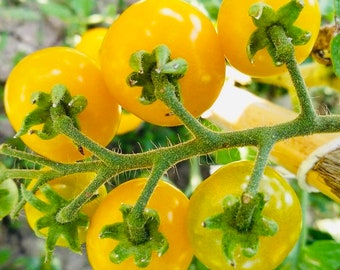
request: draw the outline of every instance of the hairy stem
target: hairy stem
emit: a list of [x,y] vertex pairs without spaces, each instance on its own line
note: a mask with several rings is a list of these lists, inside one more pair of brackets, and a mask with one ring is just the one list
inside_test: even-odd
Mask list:
[[75,198],[70,202],[67,206],[60,210],[56,217],[57,221],[61,223],[66,223],[71,221],[77,216],[76,213],[80,210],[82,206],[90,200],[99,188],[109,180],[111,176],[111,173],[107,173],[110,171],[104,170],[100,170],[97,174],[95,179]]

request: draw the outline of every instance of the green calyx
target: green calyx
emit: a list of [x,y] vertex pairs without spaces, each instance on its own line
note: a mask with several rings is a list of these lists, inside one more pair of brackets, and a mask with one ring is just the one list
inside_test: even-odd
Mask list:
[[158,231],[158,228],[160,224],[160,220],[156,211],[151,209],[145,209],[145,210],[140,218],[133,218],[130,214],[133,208],[132,206],[123,204],[120,209],[124,221],[108,225],[103,228],[100,235],[101,238],[111,238],[119,241],[118,245],[113,249],[110,255],[110,259],[113,263],[118,264],[130,257],[133,256],[135,264],[139,267],[147,267],[151,261],[152,252],[156,252],[158,256],[162,256],[167,251],[169,246],[167,241],[163,234]]
[[[87,105],[87,99],[83,96],[79,95],[72,97],[67,88],[63,85],[56,85],[51,89],[51,93],[39,92],[32,93],[31,102],[37,106],[37,108],[30,112],[24,119],[21,128],[15,135],[15,137],[19,137],[27,133],[31,134],[35,134],[44,140],[51,139],[59,134],[57,130],[53,127],[53,122],[55,118],[62,115],[66,115],[72,119],[74,126],[80,129],[78,118],[78,114],[84,110]],[[41,130],[34,130],[33,127],[42,124],[43,126]]]
[[150,104],[157,100],[157,94],[154,92],[161,90],[161,88],[154,79],[154,76],[164,75],[173,87],[176,95],[180,100],[180,88],[178,82],[178,80],[184,76],[188,67],[187,62],[181,58],[171,59],[171,53],[167,46],[163,45],[159,45],[150,53],[142,50],[138,51],[131,55],[129,63],[131,68],[134,70],[127,78],[127,82],[130,87],[138,86],[142,87],[142,91],[140,101],[143,104]]
[[223,231],[222,242],[222,246],[223,252],[229,264],[234,267],[236,266],[234,258],[234,251],[239,245],[243,255],[249,257],[256,255],[259,245],[259,236],[273,236],[278,230],[278,226],[276,222],[267,218],[262,215],[263,208],[266,202],[262,193],[257,193],[255,197],[246,196],[248,194],[243,194],[241,198],[230,195],[226,196],[223,201],[223,213],[218,214],[210,217],[205,220],[202,226],[208,229],[219,229]]
[[254,55],[260,50],[266,48],[273,59],[275,65],[279,66],[285,63],[284,56],[287,54],[285,50],[294,50],[294,46],[307,44],[312,34],[297,27],[294,24],[303,8],[304,4],[302,0],[291,0],[290,2],[280,8],[275,12],[272,7],[263,3],[258,3],[251,6],[249,10],[249,14],[257,28],[253,33],[248,41],[247,50],[248,57],[251,62],[254,62]]
[[[46,238],[46,261],[50,261],[52,258],[53,252],[59,238],[65,239],[70,249],[76,253],[81,253],[81,244],[79,239],[78,230],[79,227],[87,228],[89,224],[88,218],[85,214],[78,212],[73,220],[67,223],[61,223],[57,222],[56,216],[61,209],[69,204],[71,200],[65,200],[47,184],[45,184],[40,187],[40,191],[44,194],[47,199],[47,203],[36,197],[33,193],[22,187],[22,195],[27,202],[45,215],[38,219],[35,225],[35,231],[38,237]],[[43,228],[48,228],[47,236],[41,232]]]

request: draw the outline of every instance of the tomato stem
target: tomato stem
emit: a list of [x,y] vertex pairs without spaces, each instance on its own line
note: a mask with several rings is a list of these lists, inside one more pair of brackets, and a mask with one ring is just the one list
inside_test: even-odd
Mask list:
[[175,86],[168,80],[166,76],[156,72],[152,72],[152,79],[154,83],[155,87],[155,91],[157,98],[163,102],[182,122],[196,137],[206,137],[208,130],[194,117],[185,109],[182,102],[178,99],[174,90]]
[[86,203],[94,196],[98,189],[108,181],[109,181],[112,174],[110,170],[102,169],[103,170],[99,170],[96,176],[90,184],[86,187],[84,189],[80,194],[71,201],[68,205],[63,208],[57,213],[56,218],[57,222],[62,223],[67,223],[73,221],[73,219],[78,215],[76,215],[84,204]]
[[269,34],[272,41],[276,47],[276,51],[279,57],[283,63],[285,63],[296,91],[297,97],[299,101],[301,112],[301,116],[306,116],[309,120],[313,122],[316,117],[316,113],[313,107],[313,104],[309,94],[308,95],[308,90],[303,77],[297,63],[294,52],[294,47],[290,39],[286,35],[285,31],[282,26],[275,25],[269,28]]
[[270,152],[273,146],[274,142],[271,142],[270,137],[267,137],[267,142],[264,143],[258,147],[258,151],[253,171],[251,177],[244,194],[245,197],[243,201],[246,203],[246,198],[250,196],[250,197],[254,197],[256,195],[261,179],[269,157]]
[[126,222],[129,228],[130,238],[133,243],[141,243],[145,242],[148,236],[148,231],[147,233],[145,227],[146,221],[143,217],[143,213],[144,213],[148,202],[150,198],[160,179],[168,167],[167,163],[161,161],[156,163],[152,170],[148,180],[139,197],[136,203],[133,207],[127,218]]
[[259,206],[258,197],[258,190],[269,156],[269,154],[274,143],[269,139],[259,147],[256,159],[249,182],[245,190],[241,196],[241,203],[236,215],[236,227],[241,231],[248,231],[251,227],[253,223],[254,219],[254,214]]

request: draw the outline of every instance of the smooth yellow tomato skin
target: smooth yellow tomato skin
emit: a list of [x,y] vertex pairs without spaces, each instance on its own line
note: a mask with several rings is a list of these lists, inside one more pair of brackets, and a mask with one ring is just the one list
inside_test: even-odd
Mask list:
[[[50,47],[35,52],[27,56],[17,64],[11,72],[8,78],[5,86],[4,99],[5,110],[10,122],[17,132],[20,128],[24,117],[37,107],[31,103],[31,94],[37,91],[50,92],[53,86],[57,84],[62,84],[66,86],[72,95],[82,95],[86,97],[88,104],[84,111],[79,114],[79,119],[81,131],[99,144],[105,146],[111,141],[115,134],[118,127],[120,114],[120,107],[107,89],[98,65],[94,61],[84,54],[72,48],[62,47]],[[61,134],[49,140],[43,140],[35,135],[24,134],[21,138],[30,149],[39,154],[56,161],[69,163],[86,158],[91,154],[85,150],[85,156],[78,151],[78,147],[67,137]]]
[[[276,67],[266,49],[262,49],[255,54],[254,63],[249,61],[246,51],[248,41],[251,35],[256,29],[248,12],[251,5],[260,2],[265,3],[271,6],[276,10],[290,1],[288,0],[242,0],[241,2],[237,0],[223,0],[219,10],[217,25],[219,37],[222,43],[224,54],[230,65],[242,72],[250,76],[259,77],[269,76],[279,74],[287,71],[285,66]],[[303,9],[294,25],[302,29],[311,33],[311,38],[307,44],[295,47],[295,55],[298,63],[302,62],[309,56],[319,32],[321,17],[319,6],[317,0],[305,0]]]
[[135,115],[129,112],[125,111],[126,112],[122,112],[119,126],[116,134],[118,135],[122,135],[134,130],[135,130],[140,126],[141,126],[144,121]]
[[102,42],[104,38],[107,31],[107,28],[103,27],[96,27],[98,28],[94,28],[87,30],[81,37],[81,38],[80,42],[74,47],[78,50],[86,54],[92,58],[98,63],[100,63],[99,54]]
[[196,257],[210,269],[219,270],[237,269],[250,270],[273,270],[282,262],[294,246],[299,237],[302,224],[302,210],[298,199],[294,191],[285,179],[280,176],[275,170],[269,167],[266,168],[258,191],[263,192],[267,201],[262,212],[263,216],[273,220],[277,223],[279,230],[274,236],[270,237],[261,236],[258,252],[255,256],[248,258],[241,254],[240,248],[236,248],[234,258],[236,263],[235,267],[231,266],[227,261],[222,251],[221,243],[222,235],[222,230],[207,229],[202,226],[202,222],[209,217],[223,212],[222,202],[226,195],[231,195],[240,196],[244,190],[249,180],[254,164],[252,161],[241,161],[230,163],[222,167],[201,183],[195,190],[190,199],[188,221],[188,228],[190,238]]
[[[86,186],[95,178],[95,173],[76,173],[78,174],[69,175],[54,179],[47,183],[62,197],[67,200],[74,199],[77,195],[81,193]],[[34,226],[39,218],[43,217],[44,214],[35,208],[30,204],[26,203],[24,208],[27,221],[30,227],[39,235],[44,235],[46,236],[48,232],[48,228],[44,228],[37,232],[37,228]],[[98,190],[96,198],[87,203],[82,207],[80,211],[85,214],[90,218],[94,213],[96,209],[106,196],[107,192],[105,186],[101,186]],[[79,227],[78,230],[79,239],[80,243],[85,243],[87,228]],[[36,197],[43,201],[47,202],[46,196],[38,190],[35,194]],[[65,239],[59,238],[56,243],[58,246],[62,246],[67,247],[68,245]],[[36,180],[32,180],[29,185],[28,189],[32,188]]]
[[[153,252],[151,263],[144,269],[151,270],[187,270],[189,266],[193,256],[186,229],[186,219],[189,200],[182,192],[167,182],[160,180],[151,197],[146,207],[158,211],[160,219],[159,231],[167,238],[169,244],[169,248],[165,254],[159,257]],[[141,269],[134,264],[132,257],[124,261],[120,264],[113,264],[108,257],[119,241],[107,238],[103,239],[99,238],[100,231],[106,225],[123,221],[121,213],[119,209],[122,204],[134,205],[136,202],[145,184],[147,179],[143,178],[138,178],[126,182],[120,185],[111,191],[106,198],[100,205],[91,219],[90,226],[87,234],[86,245],[88,257],[91,265],[94,270],[118,269],[125,270]]]
[[104,39],[100,55],[102,69],[106,83],[113,94],[122,107],[146,121],[160,126],[173,126],[181,124],[180,120],[159,100],[149,105],[143,105],[139,100],[141,93],[141,87],[129,87],[126,82],[127,76],[133,71],[129,64],[130,55],[141,49],[150,52],[159,45],[164,44],[170,49],[172,58],[184,58],[188,64],[188,70],[184,77],[179,80],[183,103],[187,110],[196,117],[200,115],[211,106],[219,94],[225,79],[225,63],[221,46],[214,27],[210,20],[197,9],[184,1],[178,0],[148,0],[137,2],[126,9],[110,27]]
[[[78,50],[83,52],[92,58],[100,65],[100,59],[99,57],[100,53],[100,49],[104,38],[107,32],[107,28],[101,27],[97,27],[99,28],[94,28],[87,31],[82,35],[81,40],[75,47]],[[127,133],[136,129],[143,123],[143,120],[133,114],[126,111],[122,109],[122,114],[121,114],[119,126],[116,134],[121,135]]]

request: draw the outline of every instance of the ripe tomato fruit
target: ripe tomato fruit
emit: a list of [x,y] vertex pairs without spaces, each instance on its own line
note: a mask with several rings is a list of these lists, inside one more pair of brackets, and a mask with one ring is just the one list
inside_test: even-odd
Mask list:
[[172,59],[183,58],[188,62],[188,69],[184,77],[179,80],[183,104],[188,111],[195,116],[199,116],[210,107],[218,96],[225,79],[225,63],[220,43],[214,27],[209,19],[197,9],[191,5],[181,0],[148,0],[137,2],[126,9],[111,25],[103,41],[100,56],[102,69],[105,80],[111,92],[123,108],[148,122],[163,126],[181,125],[180,121],[162,102],[158,100],[149,105],[143,105],[139,100],[142,91],[141,87],[130,87],[126,82],[128,75],[133,71],[129,64],[130,55],[141,49],[150,52],[159,45],[164,44],[170,49]]
[[118,135],[122,135],[129,132],[134,130],[138,128],[143,122],[143,120],[131,113],[124,110],[123,110],[121,114],[120,123],[116,134]]
[[[80,51],[86,54],[92,58],[100,65],[100,61],[99,56],[101,46],[104,38],[107,32],[107,28],[101,27],[97,27],[99,28],[94,28],[87,31],[82,35],[81,40],[76,46],[75,48]],[[116,134],[121,135],[136,129],[144,121],[133,114],[123,110],[121,115],[118,129]]]
[[271,270],[276,268],[288,254],[295,244],[300,234],[302,218],[302,211],[297,197],[294,191],[291,187],[276,171],[269,167],[266,168],[258,191],[263,193],[267,201],[262,212],[263,216],[276,222],[278,226],[278,230],[274,236],[260,236],[259,248],[255,256],[249,258],[244,256],[238,247],[235,249],[234,258],[236,266],[232,267],[227,261],[223,253],[221,245],[222,235],[221,230],[203,228],[202,224],[207,218],[223,212],[222,202],[226,195],[230,195],[240,196],[244,190],[249,180],[254,164],[252,161],[240,161],[238,162],[230,163],[222,167],[201,183],[196,189],[190,199],[188,220],[190,240],[194,249],[194,253],[202,263],[203,263],[210,269],[218,270],[235,269],[252,269]]
[[[223,0],[219,10],[217,26],[218,28],[218,35],[221,40],[225,57],[231,65],[240,71],[248,75],[255,77],[260,77],[273,75],[285,72],[287,69],[283,66],[278,67],[274,65],[273,61],[266,49],[262,49],[255,54],[254,63],[250,62],[247,55],[246,49],[249,38],[256,28],[251,18],[248,14],[250,6],[260,1],[257,0],[246,0],[241,2],[237,0]],[[294,25],[302,29],[311,33],[311,37],[307,44],[295,47],[295,55],[299,64],[309,56],[319,32],[321,17],[317,0],[304,1],[304,7]],[[276,10],[290,1],[288,0],[263,0],[259,2],[270,5]]]
[[107,31],[107,28],[103,27],[96,27],[98,28],[94,28],[87,30],[81,37],[81,38],[80,42],[74,47],[78,50],[86,54],[92,58],[98,63],[100,63],[99,57],[99,53],[101,45]]
[[[17,64],[11,72],[6,82],[4,96],[4,102],[6,113],[12,125],[17,132],[20,128],[24,117],[37,107],[31,103],[31,94],[37,91],[50,92],[53,86],[57,84],[62,84],[66,86],[72,95],[82,95],[86,97],[88,103],[86,108],[78,115],[81,131],[98,143],[105,146],[111,141],[116,132],[119,123],[120,111],[120,107],[107,89],[98,65],[94,61],[84,54],[75,49],[63,47],[50,47],[35,52],[27,56]],[[78,147],[67,137],[63,135],[59,135],[49,140],[42,140],[38,136],[26,134],[21,137],[27,146],[37,153],[56,161],[63,162],[73,162],[87,157],[91,154],[85,150],[85,156],[78,151]]]
[[[158,212],[160,219],[159,231],[167,238],[169,244],[169,248],[161,257],[154,253],[152,255],[151,263],[144,269],[186,270],[190,264],[193,255],[186,229],[186,219],[189,200],[182,192],[170,184],[161,180],[155,189],[146,207],[156,210]],[[99,234],[104,226],[110,224],[123,221],[121,212],[119,210],[121,204],[125,204],[134,205],[136,202],[145,184],[147,179],[141,178],[137,178],[126,182],[113,189],[106,198],[100,205],[91,219],[86,241],[87,252],[90,263],[94,270],[115,269],[122,269],[127,270],[140,269],[135,265],[132,257],[131,257],[119,264],[113,264],[108,257],[110,253],[119,242],[109,238],[100,239]]]
[[[95,173],[79,173],[75,174],[69,175],[54,179],[48,182],[52,189],[56,191],[60,196],[67,200],[74,199],[77,195],[81,193],[86,186],[95,178]],[[35,225],[38,219],[39,219],[45,215],[35,208],[29,203],[25,203],[25,210],[26,218],[30,227],[39,235],[43,235],[46,236],[48,232],[48,228],[44,228],[38,231]],[[101,186],[98,190],[97,195],[95,199],[91,200],[82,207],[80,211],[85,214],[90,218],[94,213],[96,209],[106,196],[107,192],[105,187]],[[80,243],[85,243],[87,228],[82,227],[78,227],[78,231],[79,239]],[[48,201],[45,196],[42,192],[38,190],[35,194],[36,197],[45,202],[49,202]],[[68,245],[64,238],[58,238],[56,245],[67,247]],[[32,188],[36,180],[32,180],[28,187],[28,189]]]

